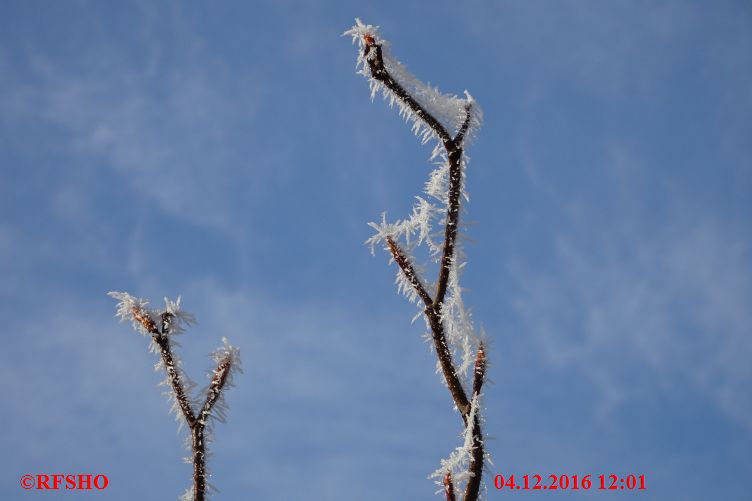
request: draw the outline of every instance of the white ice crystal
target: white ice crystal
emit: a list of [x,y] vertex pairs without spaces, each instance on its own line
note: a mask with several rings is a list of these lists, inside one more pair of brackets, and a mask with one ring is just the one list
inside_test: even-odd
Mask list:
[[441,214],[441,209],[421,197],[416,196],[416,203],[409,218],[404,220],[399,220],[395,223],[387,223],[386,218],[386,213],[382,213],[382,223],[368,223],[372,228],[376,230],[376,234],[367,240],[365,244],[370,247],[372,255],[376,245],[383,243],[390,237],[395,240],[404,239],[407,245],[405,250],[409,250],[426,242],[434,254],[440,249],[433,240],[432,224]]
[[183,333],[185,328],[196,323],[196,319],[192,314],[182,310],[180,306],[181,300],[179,296],[175,302],[164,297],[165,307],[163,310],[155,310],[147,308],[148,301],[144,299],[135,297],[126,292],[118,292],[114,291],[107,294],[119,301],[116,308],[116,316],[123,321],[131,321],[133,325],[134,329],[144,334],[151,334],[146,329],[140,320],[136,318],[135,312],[149,319],[157,326],[161,325],[162,313],[170,313],[172,317],[169,327],[163,334],[170,335],[175,335]]
[[192,501],[195,499],[194,494],[194,487],[190,486],[179,498],[180,501]]
[[132,296],[126,292],[111,291],[108,295],[119,301],[116,307],[116,316],[119,317],[121,322],[131,321],[134,329],[143,334],[149,334],[141,323],[134,316],[133,311],[139,311],[146,315],[156,323],[157,320],[146,307],[148,305],[148,301],[144,299]]
[[172,301],[165,297],[164,299],[165,303],[165,307],[164,312],[171,314],[172,318],[170,325],[169,333],[172,335],[182,334],[186,327],[197,324],[196,319],[194,315],[181,309],[180,302],[181,304],[181,298],[179,295],[176,301]]
[[479,345],[480,339],[475,333],[471,318],[471,313],[465,308],[462,298],[462,289],[459,284],[459,276],[466,263],[461,260],[461,250],[456,248],[455,257],[450,268],[447,292],[441,312],[442,318],[446,327],[445,332],[448,343],[459,351],[461,355],[461,361],[457,369],[458,373],[465,376],[472,365]]
[[[212,352],[210,356],[215,363],[219,363],[229,358],[231,363],[231,367],[235,370],[242,372],[240,365],[241,364],[240,357],[240,352],[239,348],[232,346],[227,338],[228,337],[222,337],[222,343],[224,344]],[[230,382],[228,379],[228,385]]]
[[[165,378],[157,386],[162,386],[168,389],[162,393],[167,397],[170,408],[169,412],[173,415],[178,425],[178,432],[182,431],[183,426],[187,425],[183,412],[172,385],[170,377],[166,374]],[[198,398],[194,396],[194,391],[197,385],[183,370],[181,366],[182,362],[178,356],[173,353],[173,357],[175,364],[175,368],[182,382],[185,395],[191,408],[194,409],[200,404]],[[160,360],[155,366],[155,370],[160,371],[164,371],[164,366]],[[187,448],[190,449],[190,444],[187,444]]]
[[476,415],[480,420],[480,395],[475,395],[471,401],[471,408],[467,418],[467,425],[463,433],[463,444],[454,450],[449,457],[440,461],[441,466],[427,478],[436,479],[436,484],[441,485],[446,474],[450,473],[453,482],[456,488],[473,476],[469,469],[474,447],[473,425]]

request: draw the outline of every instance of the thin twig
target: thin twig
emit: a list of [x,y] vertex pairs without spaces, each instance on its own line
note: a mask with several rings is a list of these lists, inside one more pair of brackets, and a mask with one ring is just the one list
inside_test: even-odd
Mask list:
[[[441,309],[445,298],[451,269],[455,256],[455,244],[458,232],[460,208],[460,198],[462,191],[462,160],[463,150],[459,143],[453,140],[448,144],[444,143],[449,164],[449,182],[446,220],[445,225],[444,244],[440,263],[435,302]],[[461,140],[464,136],[471,118],[471,108],[469,104],[466,108],[466,118],[457,136]]]
[[473,427],[472,432],[473,444],[471,460],[468,470],[471,475],[467,482],[464,498],[464,501],[477,500],[480,490],[484,460],[485,458],[483,437],[480,422],[480,417],[476,411],[472,425]]
[[[364,56],[368,61],[369,67],[373,78],[381,82],[396,95],[419,117],[432,129],[444,143],[452,141],[451,137],[442,124],[429,112],[422,106],[405,90],[403,86],[390,75],[384,63],[382,47],[380,43],[376,43],[372,37],[365,38]],[[370,50],[375,50],[375,56],[371,58],[367,58]]]
[[193,471],[194,488],[193,486],[194,501],[204,501],[206,492],[206,468],[205,463],[206,459],[205,448],[206,447],[204,435],[205,425],[200,423],[196,422],[191,429],[191,438],[193,467]]
[[465,108],[466,113],[466,117],[458,132],[453,140],[455,145],[462,146],[466,135],[469,129],[470,124],[472,116],[471,111],[472,111],[471,106],[472,106],[469,102]]
[[196,419],[188,397],[185,386],[178,368],[175,363],[169,336],[170,328],[173,317],[170,313],[166,312],[162,314],[162,328],[160,332],[152,333],[154,341],[159,345],[161,358],[177,402],[189,428],[193,429]]
[[480,394],[484,382],[487,365],[484,343],[481,342],[477,351],[473,374],[473,386],[472,388],[473,398]]
[[392,237],[387,237],[387,244],[394,260],[398,265],[418,295],[429,309],[433,309],[433,301],[421,282],[419,277],[408,257]]
[[465,423],[470,412],[470,403],[458,376],[446,338],[444,331],[444,325],[441,320],[439,314],[433,309],[426,308],[425,312],[431,328],[432,339],[442,371],[444,377],[455,404],[460,413],[462,418]]
[[218,400],[229,376],[232,365],[232,359],[229,355],[221,359],[214,370],[214,374],[208,389],[206,399],[202,407],[199,417],[199,420],[203,425],[209,417],[212,409]]
[[[475,411],[472,424],[472,438],[473,442],[471,459],[468,470],[471,475],[467,483],[465,493],[465,500],[477,499],[479,493],[482,473],[485,456],[483,437],[481,428],[479,411]],[[473,374],[473,399],[477,402],[484,382],[487,365],[484,344],[481,342],[478,349]]]

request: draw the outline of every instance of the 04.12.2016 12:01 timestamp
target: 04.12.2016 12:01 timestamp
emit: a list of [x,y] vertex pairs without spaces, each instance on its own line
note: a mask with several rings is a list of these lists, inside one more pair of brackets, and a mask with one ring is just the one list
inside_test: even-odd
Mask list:
[[645,475],[639,475],[631,474],[624,476],[613,474],[607,475],[601,474],[594,478],[592,473],[584,476],[576,475],[562,475],[552,474],[545,476],[536,474],[532,475],[524,475],[516,479],[514,474],[507,476],[497,474],[494,478],[494,487],[498,490],[588,490],[592,489],[599,490],[646,490],[646,480]]

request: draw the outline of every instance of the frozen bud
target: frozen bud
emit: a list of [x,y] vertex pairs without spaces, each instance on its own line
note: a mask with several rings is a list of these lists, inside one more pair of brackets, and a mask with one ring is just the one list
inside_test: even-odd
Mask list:
[[484,344],[481,342],[479,345],[475,361],[473,383],[473,394],[479,394],[481,390],[485,378],[486,366],[486,357]]
[[131,313],[135,321],[142,325],[144,329],[148,332],[152,334],[158,334],[159,332],[157,327],[155,323],[148,313],[135,306],[131,308]]

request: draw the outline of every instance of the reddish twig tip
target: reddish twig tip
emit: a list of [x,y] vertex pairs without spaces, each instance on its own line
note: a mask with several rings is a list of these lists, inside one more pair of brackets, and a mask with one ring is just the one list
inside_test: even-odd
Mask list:
[[480,393],[482,386],[484,382],[487,363],[484,345],[482,341],[479,345],[474,366],[473,389],[473,395],[476,395]]
[[159,332],[157,327],[155,323],[148,314],[141,309],[136,306],[134,306],[130,309],[134,319],[142,325],[149,333],[154,334],[158,334]]

